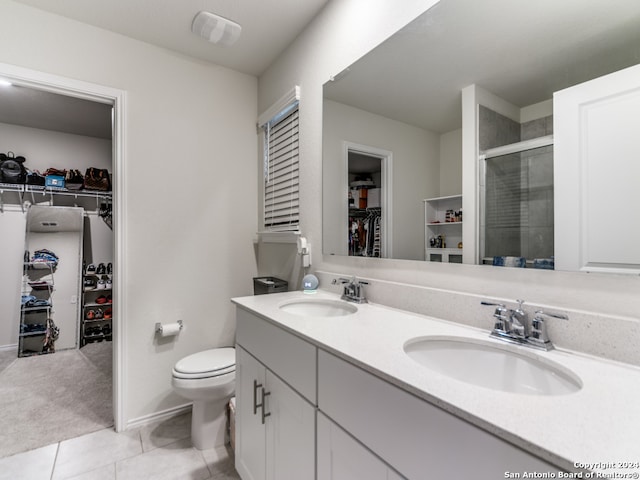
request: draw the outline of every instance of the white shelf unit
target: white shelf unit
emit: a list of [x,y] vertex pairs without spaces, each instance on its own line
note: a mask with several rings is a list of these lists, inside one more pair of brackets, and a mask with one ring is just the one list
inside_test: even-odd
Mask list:
[[[97,286],[87,288],[84,284],[87,278],[92,279],[96,284],[101,279],[112,279],[112,274],[106,274],[89,273],[85,272],[83,276],[82,311],[80,334],[80,347],[84,346],[88,343],[105,341],[112,341],[112,332],[113,308],[112,291],[111,287],[98,288]],[[104,297],[101,303],[100,297]]]
[[54,274],[57,264],[53,262],[30,262],[23,263],[22,295],[30,295],[44,303],[37,306],[21,305],[20,326],[18,349],[18,356],[23,357],[51,353],[51,350],[43,349],[43,341],[46,334],[46,324],[53,311],[52,293],[55,287]]
[[[437,197],[423,200],[424,204],[425,238],[425,261],[431,261],[449,263],[462,263],[463,248],[457,248],[462,241],[462,195],[454,195],[452,196]],[[447,221],[447,211],[453,211],[456,221]],[[432,245],[432,239],[437,239],[442,238],[443,246]],[[455,216],[455,212],[459,212],[459,216]]]

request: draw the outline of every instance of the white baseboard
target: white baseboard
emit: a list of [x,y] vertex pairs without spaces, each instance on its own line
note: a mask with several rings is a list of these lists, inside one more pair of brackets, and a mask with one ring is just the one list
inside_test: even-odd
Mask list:
[[192,409],[192,402],[175,407],[136,418],[128,421],[127,423],[126,430],[134,429],[145,425],[163,420],[186,413]]
[[12,350],[16,350],[16,352],[17,354],[18,344],[12,344],[10,345],[6,345],[0,346],[0,352],[8,351]]

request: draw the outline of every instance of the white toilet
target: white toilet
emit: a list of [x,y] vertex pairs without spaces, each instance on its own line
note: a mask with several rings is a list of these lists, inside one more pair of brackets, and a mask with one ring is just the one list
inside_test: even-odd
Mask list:
[[206,350],[186,357],[178,361],[172,371],[172,386],[175,392],[184,397],[193,401],[191,436],[193,446],[200,450],[210,449],[224,444],[226,431],[226,405],[235,392],[235,349],[231,347]]

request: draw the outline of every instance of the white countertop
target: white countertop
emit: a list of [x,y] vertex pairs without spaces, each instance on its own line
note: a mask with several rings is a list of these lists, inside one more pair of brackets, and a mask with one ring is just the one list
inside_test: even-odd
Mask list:
[[[402,347],[409,339],[432,335],[457,336],[491,341],[503,345],[499,340],[489,339],[488,331],[478,329],[370,303],[357,305],[358,311],[348,316],[330,317],[305,317],[284,312],[278,306],[295,299],[325,298],[339,301],[339,295],[320,291],[313,295],[296,292],[233,298],[234,303],[305,339],[321,348],[363,368],[381,378],[438,406],[564,469],[574,470],[576,461],[586,465],[581,468],[609,474],[629,474],[633,476],[609,478],[638,478],[640,458],[640,368],[567,351],[539,352],[528,347],[512,347],[536,353],[569,369],[581,379],[583,386],[578,392],[565,395],[548,396],[507,393],[468,384],[434,372],[420,365],[406,355]],[[594,464],[628,462],[637,464],[629,468],[611,468]]]

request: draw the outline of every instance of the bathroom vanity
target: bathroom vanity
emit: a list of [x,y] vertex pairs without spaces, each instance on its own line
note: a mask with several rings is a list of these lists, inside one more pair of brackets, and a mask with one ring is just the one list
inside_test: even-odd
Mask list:
[[[630,462],[630,468],[618,470],[624,473],[640,472],[636,430],[640,422],[640,406],[629,400],[640,381],[640,369],[565,351],[532,353],[527,347],[511,346],[487,337],[489,332],[374,304],[353,305],[339,300],[339,296],[323,291],[311,296],[298,292],[285,293],[232,299],[237,307],[237,419],[236,468],[244,480],[289,478],[352,478],[383,479],[466,478],[483,479],[512,478],[508,474],[598,470],[593,464],[607,462]],[[509,349],[508,354],[523,358],[537,358],[539,363],[557,368],[556,374],[574,386],[566,390],[542,390],[528,393],[516,393],[463,381],[426,367],[407,354],[408,346],[429,338]],[[508,367],[515,358],[507,356],[505,362]]]

